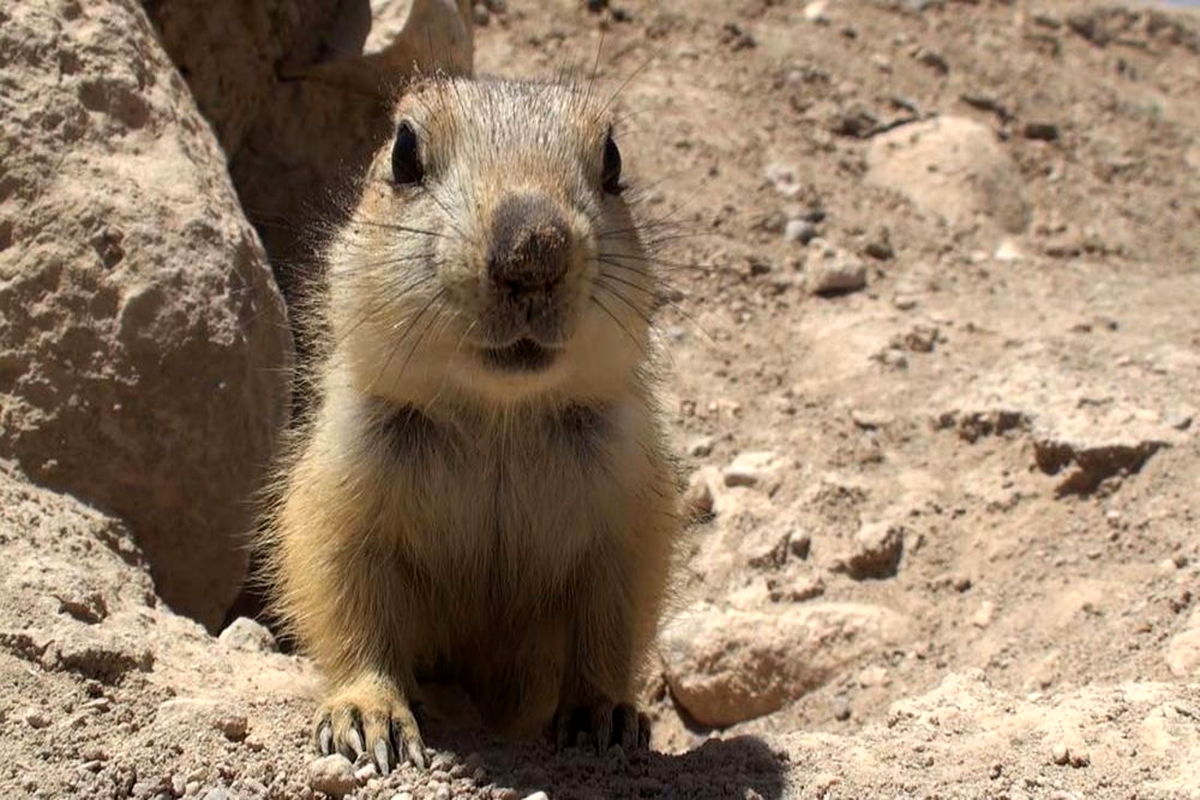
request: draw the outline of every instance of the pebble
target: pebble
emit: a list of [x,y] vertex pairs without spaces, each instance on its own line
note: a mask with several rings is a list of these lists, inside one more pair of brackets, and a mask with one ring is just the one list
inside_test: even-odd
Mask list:
[[221,632],[218,638],[219,643],[230,649],[251,652],[269,653],[278,651],[278,645],[272,633],[264,626],[256,621],[246,617],[240,617],[235,620]]
[[850,719],[852,711],[847,698],[843,695],[838,695],[833,698],[833,713],[836,720],[845,721]]
[[728,487],[750,487],[761,488],[772,494],[783,481],[780,474],[785,465],[785,461],[772,451],[752,451],[739,454],[730,465],[723,470],[724,483]]
[[905,528],[888,523],[868,523],[861,526],[855,537],[856,549],[845,562],[845,571],[855,580],[887,578],[896,575],[903,550]]
[[783,231],[783,237],[786,242],[806,245],[816,238],[818,234],[816,226],[812,223],[806,220],[798,219],[788,220]]
[[441,783],[436,786],[433,795],[434,800],[450,800],[452,796],[450,786],[444,783]]
[[977,611],[971,616],[970,621],[972,625],[981,629],[986,628],[990,625],[993,620],[995,612],[995,604],[990,601],[983,601]]
[[232,713],[220,716],[215,722],[215,727],[223,733],[228,740],[238,742],[246,738],[248,730],[248,721],[246,716],[241,714]]
[[339,798],[352,791],[357,787],[357,782],[354,772],[353,764],[345,757],[339,754],[335,754],[315,759],[308,764],[308,784],[314,790]]
[[31,727],[35,729],[41,729],[49,726],[50,722],[46,715],[36,709],[32,709],[25,712],[23,716],[24,721]]
[[712,490],[707,480],[703,475],[697,474],[683,495],[683,503],[687,518],[691,520],[700,521],[707,520],[713,515],[715,502]]
[[815,24],[828,24],[830,21],[826,0],[813,0],[804,7],[803,14],[806,21]]
[[867,282],[867,270],[863,262],[841,249],[815,238],[805,264],[806,285],[809,292],[816,295],[828,295],[855,291],[864,288]]
[[533,793],[526,796],[523,800],[549,800],[547,793],[543,791],[538,791]]
[[691,456],[696,457],[706,457],[711,454],[715,444],[715,438],[711,436],[703,436],[691,441],[688,446],[688,451]]
[[1047,141],[1056,141],[1059,137],[1059,130],[1056,124],[1043,121],[1032,121],[1025,124],[1023,132],[1026,138],[1034,140]]

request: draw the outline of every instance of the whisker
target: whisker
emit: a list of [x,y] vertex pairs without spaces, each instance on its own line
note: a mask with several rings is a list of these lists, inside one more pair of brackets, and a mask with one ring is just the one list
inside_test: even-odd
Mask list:
[[595,294],[590,294],[589,299],[597,305],[606,315],[610,317],[619,328],[644,355],[645,353],[642,343],[637,340],[627,328],[613,312],[604,305]]
[[[632,254],[597,252],[597,260],[610,259],[621,259],[673,269],[690,269],[707,274],[712,271],[713,266],[708,264],[696,263],[674,262],[652,256],[645,256]],[[631,265],[606,261],[614,266],[621,266],[631,270],[635,268]]]
[[618,299],[634,312],[634,314],[648,326],[652,325],[653,323],[648,314],[620,292],[613,287],[606,284],[600,280],[595,282],[598,287],[603,289]]
[[372,390],[388,369],[395,355],[418,323],[435,303],[439,302],[445,292],[444,288],[436,292],[407,325],[406,329],[390,352],[379,372],[368,388],[368,392]]
[[360,217],[355,217],[348,222],[352,226],[358,224],[392,230],[440,238],[449,238],[444,233],[415,228],[394,223],[371,220]]

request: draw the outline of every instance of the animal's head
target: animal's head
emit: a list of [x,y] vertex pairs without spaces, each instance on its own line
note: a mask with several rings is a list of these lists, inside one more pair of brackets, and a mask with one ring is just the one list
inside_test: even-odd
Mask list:
[[494,81],[430,80],[410,90],[395,110],[395,135],[374,158],[360,204],[330,252],[334,336],[360,389],[406,402],[427,400],[444,391],[519,403],[543,395],[608,397],[625,389],[646,352],[656,281],[623,193],[621,156],[606,102],[587,88],[545,83]]

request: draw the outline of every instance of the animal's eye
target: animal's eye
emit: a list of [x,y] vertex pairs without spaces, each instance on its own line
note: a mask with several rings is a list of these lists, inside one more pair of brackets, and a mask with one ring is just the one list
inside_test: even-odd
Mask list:
[[420,182],[424,176],[424,169],[420,157],[418,138],[411,124],[406,121],[399,124],[392,151],[392,167],[393,179],[397,185],[406,185]]
[[605,142],[601,179],[601,184],[604,191],[610,194],[620,194],[624,187],[620,182],[621,174],[621,154],[610,130]]

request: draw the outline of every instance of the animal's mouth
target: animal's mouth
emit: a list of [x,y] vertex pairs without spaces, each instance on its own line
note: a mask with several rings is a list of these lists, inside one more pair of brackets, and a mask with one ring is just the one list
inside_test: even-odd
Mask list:
[[487,367],[506,372],[536,372],[548,368],[558,355],[559,349],[545,346],[529,338],[522,338],[504,347],[482,349],[482,358]]

